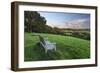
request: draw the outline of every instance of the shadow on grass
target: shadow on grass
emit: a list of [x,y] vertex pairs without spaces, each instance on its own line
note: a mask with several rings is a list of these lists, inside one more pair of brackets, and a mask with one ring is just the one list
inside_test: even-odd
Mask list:
[[48,60],[53,60],[60,59],[60,55],[59,52],[52,50],[51,50],[46,53],[45,52],[44,48],[39,44],[41,43],[38,43],[32,46],[30,47],[32,48],[26,48],[25,51],[25,61],[35,61],[39,60],[37,61]]
[[[46,53],[45,52],[44,48],[39,44],[41,43],[35,43],[37,44],[33,45],[29,48],[25,48],[25,61],[38,61],[51,60],[58,60],[71,59],[80,59],[89,58],[89,54],[88,57],[86,54],[86,56],[83,54],[81,53],[84,51],[80,50],[80,48],[74,48],[70,46],[67,46],[63,44],[64,45],[57,44],[57,50],[56,51],[52,50],[51,50]],[[60,47],[64,47],[63,46],[67,48],[62,48]]]
[[55,59],[59,58],[59,53],[53,50],[51,50],[46,53],[45,52],[44,48],[39,44],[41,43],[37,43],[33,48],[35,48],[33,50],[36,54],[37,60],[42,60],[40,61],[45,60],[57,60]]

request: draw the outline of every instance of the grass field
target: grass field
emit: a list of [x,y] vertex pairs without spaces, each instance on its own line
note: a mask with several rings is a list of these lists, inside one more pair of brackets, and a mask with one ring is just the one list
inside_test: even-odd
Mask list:
[[39,33],[39,35],[43,36],[44,37],[48,37],[48,40],[52,42],[56,42],[57,50],[58,51],[48,51],[46,54],[44,49],[45,48],[43,48],[39,45],[39,41],[38,33],[26,33],[25,31],[24,40],[24,49],[25,47],[24,54],[24,61],[35,61],[50,60],[60,60],[67,59],[65,60],[70,59],[81,59],[90,58],[90,42],[91,41],[82,39],[69,36],[56,35],[52,34],[47,34]]

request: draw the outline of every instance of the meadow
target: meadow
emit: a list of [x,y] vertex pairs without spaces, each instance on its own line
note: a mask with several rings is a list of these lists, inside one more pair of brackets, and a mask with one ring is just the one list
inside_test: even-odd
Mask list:
[[[54,34],[44,33],[31,33],[25,32],[24,35],[24,50],[25,48],[24,53],[24,61],[37,61],[52,60],[60,60],[75,59],[85,59],[90,58],[90,40],[87,40],[71,36],[67,36]],[[43,37],[48,37],[48,40],[51,42],[56,42],[56,45],[57,49],[55,52],[54,50],[50,51],[49,50],[46,54],[44,49],[39,43],[39,35],[41,35]]]

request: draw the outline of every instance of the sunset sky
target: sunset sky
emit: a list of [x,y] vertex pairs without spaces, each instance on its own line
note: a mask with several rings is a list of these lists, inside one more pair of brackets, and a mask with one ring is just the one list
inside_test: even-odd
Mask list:
[[88,28],[89,30],[90,26],[90,14],[76,13],[69,13],[65,12],[67,13],[57,12],[37,12],[40,13],[41,16],[46,17],[44,18],[48,21],[47,22],[46,24],[52,27],[65,28],[69,28],[82,29],[87,29]]

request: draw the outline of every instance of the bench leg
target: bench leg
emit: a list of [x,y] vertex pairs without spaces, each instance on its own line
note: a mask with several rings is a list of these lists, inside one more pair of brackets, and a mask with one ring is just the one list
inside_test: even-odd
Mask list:
[[45,49],[45,53],[47,53],[47,49]]
[[54,49],[56,52],[56,45]]

